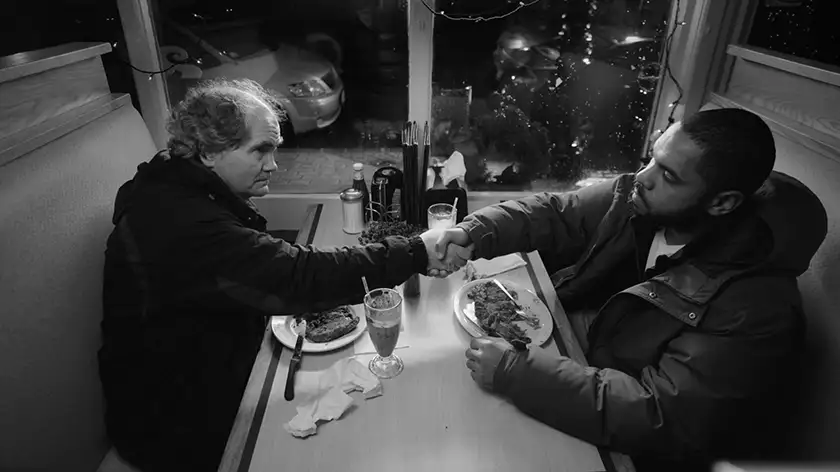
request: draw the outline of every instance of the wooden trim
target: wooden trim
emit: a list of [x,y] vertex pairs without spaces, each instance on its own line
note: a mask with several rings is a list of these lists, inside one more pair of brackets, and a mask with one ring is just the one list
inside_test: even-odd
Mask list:
[[[755,14],[758,6],[759,0],[747,0],[739,2],[726,2],[735,10],[731,12],[734,15],[730,22],[722,24],[720,31],[722,41],[717,51],[713,60],[713,66],[721,68],[712,86],[707,93],[719,92],[726,89],[730,78],[732,74],[735,58],[727,54],[726,50],[730,44],[739,44],[745,42],[749,34]],[[730,25],[731,33],[727,34],[725,28]]]
[[[674,114],[674,119],[678,121],[686,114],[695,111],[687,107],[687,104],[698,107],[702,99],[692,98],[698,88],[694,82],[699,79],[698,73],[709,68],[707,56],[704,52],[711,44],[703,39],[710,32],[704,29],[702,23],[707,16],[707,12],[711,7],[713,0],[671,0],[671,10],[662,44],[662,59],[672,30],[676,22],[686,22],[684,26],[678,26],[674,33],[672,49],[668,60],[671,71],[683,90],[683,97]],[[672,110],[670,104],[678,98],[680,92],[665,70],[666,64],[661,63],[661,75],[658,81],[655,98],[652,107],[653,117],[648,121],[647,136],[651,136],[656,129],[664,129],[668,124],[667,120]],[[640,159],[646,154],[651,143],[649,139],[644,143]],[[677,15],[677,6],[679,6],[679,19]]]
[[[247,472],[262,422],[270,392],[279,362],[282,347],[279,342],[274,342],[274,336],[269,322],[266,328],[261,346],[254,364],[226,445],[222,460],[218,472]],[[300,245],[311,245],[319,225],[323,204],[310,204],[295,242]]]
[[[417,122],[421,127],[427,122],[432,126],[431,110],[433,97],[432,86],[434,23],[434,15],[423,5],[422,1],[436,3],[432,0],[408,0],[407,6],[408,22],[409,66],[409,80],[408,89],[409,111],[408,120]],[[418,152],[422,157],[424,145],[420,142]],[[418,179],[422,170],[418,167]]]
[[[555,325],[552,335],[560,353],[568,357],[583,366],[589,365],[584,353],[575,335],[565,310],[554,292],[554,287],[550,285],[550,277],[540,257],[533,258],[527,253],[520,253],[526,263],[527,270],[532,283],[538,296],[550,309]],[[607,472],[635,472],[635,468],[629,456],[600,447],[597,448]],[[545,277],[540,278],[537,274],[537,270]],[[540,284],[541,279],[546,281],[546,285]]]
[[130,95],[125,94],[110,94],[87,103],[55,117],[42,122],[25,130],[0,140],[0,167],[5,165],[37,148],[57,139],[97,119],[122,107],[131,105]]
[[308,206],[307,212],[302,225],[298,233],[295,243],[299,245],[311,245],[313,241],[319,222],[323,207],[323,204],[313,204]]
[[[161,71],[161,63],[159,53],[159,49],[154,27],[149,0],[116,0],[124,33],[130,61],[133,66],[146,71]],[[165,125],[169,112],[169,102],[163,74],[156,74],[150,78],[148,74],[142,73],[135,70],[132,71],[142,116],[158,149],[162,149],[166,147],[168,136]]]
[[236,472],[243,469],[247,471],[255,443],[255,439],[250,439],[255,436],[254,429],[258,432],[261,424],[265,409],[265,405],[260,406],[268,396],[265,392],[266,388],[270,391],[279,361],[282,346],[274,341],[274,336],[269,322],[264,333],[262,344],[256,358],[233,425],[227,443],[218,471],[223,472]]
[[757,63],[817,81],[840,87],[840,67],[834,66],[775,52],[766,49],[730,44],[727,49],[727,55],[741,58],[745,60]]
[[111,46],[107,43],[81,42],[75,42],[38,50],[26,52],[22,52],[0,58],[0,84],[49,70],[61,67],[105,54],[111,51]]
[[740,108],[753,112],[766,121],[772,131],[789,139],[833,161],[840,162],[840,139],[830,135],[822,133],[762,107],[739,101],[714,93],[710,97],[710,102],[714,105],[724,108]]

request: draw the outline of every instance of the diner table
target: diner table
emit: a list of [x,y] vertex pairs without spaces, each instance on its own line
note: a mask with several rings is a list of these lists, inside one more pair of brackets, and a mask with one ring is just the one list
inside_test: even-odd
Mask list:
[[[453,296],[466,281],[463,269],[443,279],[420,276],[420,296],[404,298],[400,348],[394,352],[404,360],[404,371],[394,378],[382,380],[383,395],[366,401],[360,392],[353,393],[354,405],[338,419],[320,424],[315,435],[299,440],[282,427],[296,415],[299,398],[289,402],[284,399],[285,380],[292,352],[275,339],[269,325],[256,360],[219,468],[221,472],[330,471],[563,471],[567,472],[634,471],[629,457],[597,447],[552,428],[521,412],[505,398],[484,390],[471,378],[464,354],[471,338],[454,317]],[[583,364],[587,363],[538,253],[520,253],[527,265],[498,275],[498,279],[512,282],[535,292],[551,312],[556,324],[551,338],[541,348],[570,357]],[[358,244],[358,235],[348,235],[341,230],[341,206],[339,201],[325,203],[315,217],[305,242],[320,247]],[[300,372],[325,370],[341,359],[356,355],[352,344],[328,353],[304,353]],[[366,332],[357,342],[369,336]]]

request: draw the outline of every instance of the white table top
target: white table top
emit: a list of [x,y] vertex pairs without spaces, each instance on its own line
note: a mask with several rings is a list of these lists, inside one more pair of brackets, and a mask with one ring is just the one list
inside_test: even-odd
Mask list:
[[[394,379],[383,380],[383,396],[366,401],[359,393],[354,393],[355,405],[338,420],[320,424],[316,435],[303,439],[292,437],[282,426],[296,415],[297,401],[284,401],[283,394],[291,351],[273,340],[269,332],[256,362],[220,467],[221,471],[368,471],[376,470],[425,471],[492,471],[533,470],[583,472],[633,469],[627,457],[604,451],[547,426],[521,412],[505,399],[481,389],[471,378],[464,354],[471,338],[453,316],[452,296],[465,283],[462,271],[444,280],[421,276],[421,296],[404,301],[402,338],[409,346],[396,351],[405,363],[405,370]],[[534,290],[553,312],[559,328],[543,348],[558,353],[557,339],[564,339],[562,351],[579,361],[583,356],[554,292],[547,273],[535,251],[523,256],[529,265],[497,276]],[[317,247],[356,244],[356,236],[341,232],[341,207],[325,204],[313,242]],[[304,354],[300,371],[316,371],[326,369],[340,359],[354,355],[353,345],[332,352],[320,354]]]

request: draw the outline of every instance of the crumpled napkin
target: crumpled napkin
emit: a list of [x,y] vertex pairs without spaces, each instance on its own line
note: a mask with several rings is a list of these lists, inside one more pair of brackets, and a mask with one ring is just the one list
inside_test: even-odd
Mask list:
[[317,372],[297,372],[295,390],[304,400],[297,408],[297,415],[283,427],[295,437],[303,438],[317,433],[317,421],[329,421],[340,418],[353,402],[353,398],[346,394],[353,391],[362,391],[367,400],[382,395],[382,386],[380,380],[364,365],[352,358],[345,358],[338,361],[328,369]]
[[490,260],[484,259],[480,259],[473,261],[468,261],[465,267],[465,273],[468,280],[473,280],[491,277],[526,265],[524,259],[517,253],[510,254],[494,258]]

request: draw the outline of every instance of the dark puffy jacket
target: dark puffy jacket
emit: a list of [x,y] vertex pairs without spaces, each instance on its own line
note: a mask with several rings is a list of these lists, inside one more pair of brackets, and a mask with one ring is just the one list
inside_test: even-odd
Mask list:
[[106,421],[110,437],[123,457],[146,470],[216,470],[269,317],[325,309],[344,303],[359,303],[363,295],[361,276],[365,276],[371,287],[394,287],[427,267],[427,255],[421,239],[388,238],[384,243],[361,247],[322,249],[292,245],[266,234],[266,222],[251,203],[233,194],[222,180],[198,162],[169,158],[163,152],[147,163],[141,164],[135,177],[119,189],[113,219],[115,227],[107,242],[104,282],[103,345],[99,353],[100,373],[106,400]]
[[803,333],[803,315],[796,277],[805,271],[827,232],[827,216],[820,202],[803,184],[783,174],[773,173],[766,188],[734,215],[722,219],[702,237],[669,258],[660,258],[654,270],[643,270],[655,230],[633,214],[628,198],[633,182],[632,174],[566,194],[542,194],[481,209],[461,223],[476,245],[475,256],[488,258],[517,251],[539,250],[551,273],[557,293],[567,312],[593,310],[597,315],[588,332],[587,359],[592,367],[584,367],[565,357],[548,356],[541,348],[507,356],[495,375],[496,387],[529,414],[558,429],[596,445],[634,455],[638,463],[663,464],[662,470],[688,470],[693,464],[701,470],[714,458],[744,456],[756,451],[762,430],[779,416],[773,413],[784,406],[773,396],[795,376],[791,370]]

